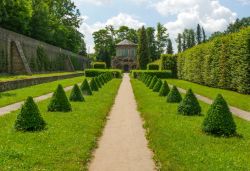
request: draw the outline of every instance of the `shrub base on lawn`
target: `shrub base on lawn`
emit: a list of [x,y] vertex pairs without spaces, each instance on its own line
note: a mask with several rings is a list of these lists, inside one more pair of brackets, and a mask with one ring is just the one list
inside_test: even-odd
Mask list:
[[202,130],[206,133],[215,135],[220,136],[231,136],[236,134],[236,125],[233,119],[232,113],[231,113],[227,104],[227,103],[222,96],[222,95],[219,94],[216,98],[213,103],[210,107],[205,118],[202,126]]
[[32,97],[28,97],[26,101],[22,107],[20,112],[17,117],[17,119],[15,122],[15,129],[18,131],[39,131],[44,129],[46,125],[46,123],[41,116],[40,112],[37,106]]

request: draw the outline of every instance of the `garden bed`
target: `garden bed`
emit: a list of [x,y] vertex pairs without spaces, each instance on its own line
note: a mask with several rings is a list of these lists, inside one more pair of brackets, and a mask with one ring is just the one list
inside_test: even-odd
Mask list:
[[250,154],[249,150],[250,142],[250,131],[249,122],[243,120],[236,117],[234,117],[237,127],[237,131],[240,136],[228,138],[222,138],[206,135],[201,130],[201,126],[209,106],[207,104],[200,102],[202,109],[202,116],[185,116],[177,114],[177,104],[172,104],[166,103],[166,97],[161,97],[147,88],[142,82],[133,79],[131,82],[133,87],[139,110],[145,122],[144,126],[147,131],[147,137],[149,141],[149,147],[153,150],[155,155],[154,158],[161,170],[209,170],[213,171],[220,170],[248,170],[250,167]]
[[44,131],[33,133],[16,132],[13,128],[13,126],[16,116],[19,111],[0,117],[0,126],[1,124],[0,136],[1,140],[0,145],[0,168],[3,170],[87,170],[87,163],[91,157],[92,151],[96,146],[96,142],[101,133],[105,123],[107,115],[113,103],[121,81],[122,80],[114,79],[107,84],[92,96],[85,96],[86,102],[70,102],[74,111],[66,113],[52,112],[47,113],[47,107],[49,100],[38,103],[42,116],[48,125],[48,129]]

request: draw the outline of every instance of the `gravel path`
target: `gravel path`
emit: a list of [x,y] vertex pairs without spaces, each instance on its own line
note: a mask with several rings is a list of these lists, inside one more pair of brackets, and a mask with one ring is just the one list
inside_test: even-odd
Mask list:
[[[250,112],[242,110],[238,108],[231,106],[229,106],[231,112],[235,115],[245,120],[250,121]],[[204,102],[208,104],[212,104],[213,100],[210,99],[206,97],[202,96],[198,94],[195,94],[196,96],[199,100]],[[186,90],[181,88],[178,88],[178,90],[182,93],[186,93]],[[172,85],[168,85],[171,87],[172,87]]]
[[124,74],[124,77],[120,87],[116,98],[115,103],[112,109],[102,136],[99,142],[99,146],[94,153],[94,157],[89,167],[89,171],[151,171],[155,170],[155,166],[152,157],[152,153],[147,146],[147,141],[145,137],[145,132],[142,126],[143,123],[138,112],[136,103],[130,82],[129,74]]
[[[0,116],[4,115],[11,112],[15,111],[21,108],[22,104],[24,104],[24,101],[20,101],[22,102],[19,102],[3,107],[0,108]],[[47,99],[51,97],[52,97],[53,93],[49,93],[38,97],[35,97],[34,100],[35,102],[39,102]],[[73,87],[74,86],[70,86],[63,89],[66,91],[68,91],[72,89]]]

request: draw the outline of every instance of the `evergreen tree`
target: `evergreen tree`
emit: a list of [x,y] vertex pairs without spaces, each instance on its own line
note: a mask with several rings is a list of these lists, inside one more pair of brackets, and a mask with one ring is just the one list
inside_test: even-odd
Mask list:
[[170,91],[170,89],[166,81],[164,81],[159,92],[159,96],[167,96]]
[[68,112],[72,110],[71,105],[69,102],[65,92],[62,86],[62,85],[59,84],[57,88],[52,97],[48,106],[48,111],[53,112],[58,112],[56,111],[63,112]]
[[92,78],[90,82],[90,86],[92,91],[98,91],[98,89],[99,89],[97,84],[94,78]]
[[203,39],[203,43],[207,42],[206,41],[206,34],[204,28],[202,26],[202,33],[203,37],[202,35]]
[[152,27],[148,27],[146,30],[148,43],[149,55],[150,61],[154,61],[158,59],[157,56],[157,50],[155,36],[155,29]]
[[170,103],[179,103],[182,99],[182,98],[176,86],[173,86],[167,97],[167,102]]
[[157,38],[156,40],[157,44],[158,58],[160,58],[161,54],[163,54],[165,50],[166,45],[167,45],[169,34],[167,33],[167,29],[160,23],[158,23],[157,26],[157,31],[156,38]]
[[154,89],[153,88],[157,82],[158,78],[155,76],[154,76],[149,86],[150,89]]
[[84,98],[80,89],[78,85],[76,84],[75,84],[71,92],[70,97],[69,96],[70,101],[84,101]]
[[159,78],[157,82],[153,88],[153,92],[159,92],[162,85],[163,84],[161,79],[160,80]]
[[173,54],[174,53],[172,45],[172,43],[171,39],[168,39],[167,48],[167,54]]
[[179,32],[178,35],[178,36],[176,40],[177,45],[178,53],[182,52],[182,36]]
[[92,92],[89,84],[86,78],[81,85],[80,88],[83,94],[86,95],[92,95]]
[[189,89],[186,94],[184,98],[181,102],[178,107],[178,113],[184,115],[199,115],[201,112],[201,108],[197,99],[195,95],[194,94],[191,89]]
[[231,113],[227,104],[227,103],[222,96],[222,95],[219,94],[216,98],[213,103],[210,107],[205,118],[203,122],[202,129],[204,132],[215,135],[222,136],[230,136],[235,134],[236,132],[236,125],[233,119],[232,113]]
[[38,107],[35,102],[34,102],[32,97],[28,97],[21,109],[20,113],[18,115],[14,125],[16,130],[19,131],[39,131],[44,129],[46,125],[46,123],[43,119],[38,108]]
[[196,36],[197,44],[200,44],[202,41],[202,31],[199,23],[197,26]]
[[147,65],[149,62],[149,58],[148,45],[146,32],[144,26],[143,26],[140,31],[139,34],[139,39],[137,53],[138,57],[137,57],[140,70],[141,69],[147,69]]

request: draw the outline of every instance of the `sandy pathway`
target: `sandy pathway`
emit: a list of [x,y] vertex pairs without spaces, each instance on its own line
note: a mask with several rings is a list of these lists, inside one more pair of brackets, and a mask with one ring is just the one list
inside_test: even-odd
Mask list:
[[147,141],[145,137],[145,133],[142,124],[143,124],[137,109],[136,103],[128,74],[125,74],[113,107],[112,109],[102,136],[99,143],[99,146],[95,152],[94,157],[89,167],[89,171],[152,171],[155,167],[154,163],[152,159],[152,155],[151,151],[147,148]]

